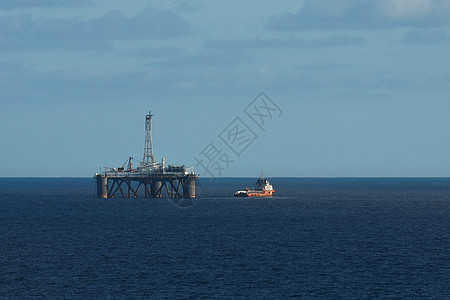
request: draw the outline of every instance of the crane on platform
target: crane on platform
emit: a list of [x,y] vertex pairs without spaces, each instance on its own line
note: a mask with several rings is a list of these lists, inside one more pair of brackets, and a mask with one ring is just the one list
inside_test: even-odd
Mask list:
[[[130,156],[124,163],[121,168],[119,168],[120,171],[135,172],[137,171],[133,169],[132,163],[133,157]],[[125,168],[126,165],[126,170]]]

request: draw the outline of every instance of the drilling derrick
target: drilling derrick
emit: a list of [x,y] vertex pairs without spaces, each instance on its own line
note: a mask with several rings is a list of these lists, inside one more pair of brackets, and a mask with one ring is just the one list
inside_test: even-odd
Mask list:
[[156,162],[153,154],[152,137],[151,116],[152,118],[151,112],[148,112],[150,113],[146,115],[145,124],[145,139],[144,154],[143,159],[141,163],[142,166],[155,166]]

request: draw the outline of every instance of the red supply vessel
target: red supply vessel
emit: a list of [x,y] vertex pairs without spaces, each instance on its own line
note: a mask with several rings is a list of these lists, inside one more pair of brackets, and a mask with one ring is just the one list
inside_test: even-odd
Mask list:
[[244,190],[237,191],[234,195],[236,197],[271,197],[275,191],[272,186],[269,182],[264,176],[263,172],[262,175],[257,181],[255,186],[251,189],[247,188]]

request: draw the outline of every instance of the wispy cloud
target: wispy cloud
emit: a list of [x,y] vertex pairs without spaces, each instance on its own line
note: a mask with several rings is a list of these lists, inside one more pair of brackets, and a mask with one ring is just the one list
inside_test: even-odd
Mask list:
[[428,45],[433,45],[445,43],[450,41],[450,37],[445,30],[441,29],[432,30],[434,29],[411,29],[404,35],[401,41],[404,44]]
[[[131,71],[119,71],[95,64],[68,68],[61,68],[46,72],[38,72],[33,68],[19,62],[0,64],[0,99],[7,101],[45,101],[50,98],[54,101],[91,101],[88,99],[118,99],[132,95],[143,95],[154,94],[179,97],[188,91],[197,94],[230,93],[239,93],[251,91],[263,87],[274,92],[325,94],[336,96],[336,94],[380,94],[398,91],[407,92],[434,89],[448,90],[448,72],[431,78],[426,74],[400,74],[394,71],[383,71],[353,70],[353,64],[325,61],[317,61],[310,64],[297,65],[288,68],[263,65],[256,67],[247,61],[252,60],[251,56],[231,54],[226,58],[218,61],[218,57],[226,55],[222,51],[212,53],[200,53],[196,55],[183,55],[176,59],[167,59],[160,62],[143,65]],[[201,58],[206,55],[208,59],[204,62]]]
[[205,47],[210,48],[271,48],[294,47],[315,47],[319,48],[324,47],[335,47],[358,46],[367,44],[367,40],[363,38],[343,35],[336,35],[320,38],[247,38],[224,40],[209,40],[205,43]]
[[336,63],[328,61],[317,61],[315,62],[310,64],[302,65],[298,65],[294,66],[295,69],[304,70],[327,70],[342,69],[346,68],[350,66],[350,64],[346,63]]
[[20,62],[15,61],[13,62],[6,62],[0,63],[0,87],[4,84],[9,85],[12,81],[16,81],[21,78],[19,77],[26,76],[27,73],[29,73],[29,68],[24,65],[24,64]]
[[145,45],[140,47],[131,49],[123,52],[118,55],[121,57],[163,57],[179,55],[183,53],[184,51],[185,50],[179,47],[171,46],[153,47],[149,45]]
[[6,10],[22,8],[38,8],[59,7],[82,7],[94,5],[93,4],[92,0],[2,0],[0,3],[0,9]]
[[172,11],[167,10],[159,11],[149,9],[130,17],[119,11],[111,11],[98,18],[89,19],[85,21],[78,18],[62,19],[34,18],[27,15],[0,18],[0,50],[19,50],[46,49],[65,49],[69,48],[80,49],[101,49],[108,48],[111,42],[117,40],[123,40],[152,38],[163,39],[180,37],[189,34],[191,26],[188,22]]
[[202,5],[201,6],[200,2],[192,0],[188,0],[190,1],[181,1],[177,2],[174,8],[174,9],[187,12],[195,12],[201,9]]
[[270,29],[284,31],[308,29],[335,29],[339,30],[354,29],[378,29],[396,27],[417,27],[446,26],[450,25],[450,2],[445,0],[379,0],[375,1],[369,0],[342,0],[338,1],[332,0],[307,0],[299,12],[295,13],[287,12],[280,15],[274,16],[269,20],[266,26]]
[[182,55],[177,57],[166,59],[156,62],[149,64],[154,66],[171,67],[175,67],[206,68],[227,67],[234,66],[251,62],[253,61],[253,57],[244,51],[228,51],[221,49],[223,50],[213,50],[205,51],[198,53],[194,54]]

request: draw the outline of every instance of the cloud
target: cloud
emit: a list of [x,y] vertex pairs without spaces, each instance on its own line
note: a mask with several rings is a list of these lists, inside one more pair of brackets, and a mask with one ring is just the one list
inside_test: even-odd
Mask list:
[[90,0],[2,0],[0,3],[0,9],[7,10],[21,8],[37,8],[58,7],[81,7],[90,6],[94,3]]
[[222,49],[220,50],[204,51],[200,53],[194,54],[184,55],[159,61],[158,62],[150,63],[151,66],[172,67],[206,68],[225,67],[234,66],[251,62],[255,59],[245,51],[227,51]]
[[428,45],[433,45],[445,43],[450,41],[450,37],[445,30],[441,29],[436,30],[428,29],[411,29],[404,35],[401,41],[404,44]]
[[148,37],[159,38],[170,38],[183,36],[189,33],[190,29],[190,24],[174,12],[169,10],[157,11],[153,9],[148,9],[130,18],[125,16],[122,12],[116,11],[112,11],[99,18],[90,20],[85,25],[85,32],[91,32],[93,38],[103,37],[114,39],[124,39]]
[[80,39],[67,37],[62,39],[57,39],[53,40],[44,38],[40,39],[31,39],[16,37],[11,37],[6,39],[0,37],[0,51],[24,51],[45,50],[49,49],[56,50],[72,50],[95,51],[100,51],[111,50],[113,47],[113,43],[105,40],[85,39]]
[[346,68],[350,66],[350,64],[346,63],[342,63],[342,64],[326,61],[317,61],[313,63],[305,65],[298,65],[294,66],[295,69],[304,70],[329,70],[342,69]]
[[28,72],[28,67],[26,67],[23,63],[19,62],[2,62],[4,63],[0,63],[0,86],[3,84],[9,85],[11,81],[16,81],[21,77],[25,76]]
[[369,0],[342,0],[338,1],[332,0],[307,0],[299,12],[295,13],[287,12],[270,18],[266,25],[268,29],[283,31],[314,29],[378,29],[396,27],[415,27],[446,26],[450,25],[450,2],[446,0],[379,0],[375,1]]
[[0,97],[2,101],[47,102],[95,101],[128,99],[132,97],[148,98],[148,94],[159,95],[163,98],[175,95],[180,96],[187,91],[210,94],[221,90],[225,92],[239,85],[246,73],[235,71],[243,64],[252,61],[252,57],[245,53],[220,51],[211,51],[190,55],[182,55],[176,58],[166,59],[159,63],[151,63],[126,71],[120,71],[94,63],[85,65],[66,68],[57,68],[50,71],[42,72],[31,66],[19,62],[15,63],[0,63]]
[[[176,59],[167,59],[160,63],[152,63],[127,71],[120,71],[96,64],[57,69],[47,72],[39,72],[31,66],[19,62],[0,64],[0,100],[5,101],[44,102],[87,101],[109,101],[136,98],[148,98],[150,94],[156,98],[181,98],[186,92],[197,95],[212,95],[232,93],[236,94],[250,92],[262,89],[280,93],[318,95],[330,95],[333,99],[338,94],[357,94],[363,98],[362,94],[366,95],[384,94],[399,91],[406,92],[435,90],[448,91],[448,72],[431,77],[425,73],[400,74],[396,72],[357,69],[357,64],[341,62],[319,61],[309,64],[289,66],[275,66],[268,64],[246,63],[254,59],[246,53],[241,55],[236,51],[212,51],[189,55],[183,55]],[[208,58],[203,62],[202,57]]]
[[20,61],[12,61],[0,63],[0,97],[1,101],[17,100],[22,99],[27,99],[25,95],[30,88],[28,84],[33,76],[33,69],[29,66]]
[[198,2],[191,0],[187,1],[181,1],[177,3],[176,4],[174,8],[181,11],[190,12],[195,12],[199,11],[202,7],[202,5]]
[[319,48],[332,47],[359,46],[367,44],[367,42],[364,38],[356,37],[352,37],[344,35],[337,35],[320,38],[307,38],[309,39],[301,38],[256,38],[228,40],[209,40],[205,43],[205,47],[210,48],[264,48],[271,47],[275,48],[288,47],[315,47]]
[[149,45],[145,45],[141,47],[128,50],[118,55],[121,57],[149,57],[147,58],[156,57],[161,57],[179,55],[183,53],[184,51],[182,48],[171,46],[156,47],[152,47]]
[[112,80],[114,77],[114,73],[110,70],[105,68],[92,66],[88,66],[86,67],[80,67],[72,69],[66,69],[56,70],[44,73],[39,75],[39,77],[49,79],[51,78],[56,81],[76,82],[77,81],[85,85],[94,85]]
[[4,17],[0,19],[0,50],[62,49],[106,49],[111,47],[111,42],[117,40],[123,40],[153,38],[161,39],[174,38],[187,35],[190,31],[190,24],[172,11],[158,11],[148,9],[129,18],[119,11],[111,11],[98,18],[85,21],[78,18],[64,19],[57,19],[35,18],[25,15],[20,16]]

